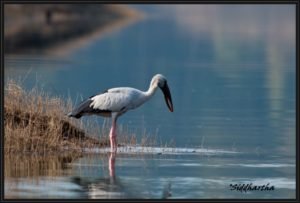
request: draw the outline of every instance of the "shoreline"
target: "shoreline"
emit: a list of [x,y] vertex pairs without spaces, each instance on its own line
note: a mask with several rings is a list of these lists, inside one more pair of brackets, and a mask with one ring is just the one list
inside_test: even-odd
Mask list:
[[[6,13],[4,27],[5,55],[32,54],[40,54],[54,56],[66,55],[74,50],[108,34],[131,24],[143,18],[144,14],[136,10],[125,5],[87,5],[84,7],[75,5],[58,5],[52,4],[43,6],[39,5],[35,7],[23,6],[18,5],[14,7],[5,7]],[[47,16],[43,16],[52,8],[51,20],[48,22]],[[34,13],[29,16],[28,12]],[[15,14],[11,14],[13,10]]]
[[118,5],[120,10],[126,14],[127,15],[122,18],[118,19],[111,22],[108,22],[109,25],[100,26],[93,31],[84,35],[81,36],[75,39],[71,39],[71,41],[67,42],[62,45],[60,45],[47,48],[49,49],[44,53],[51,55],[51,56],[60,55],[64,55],[69,53],[76,49],[81,47],[90,43],[94,40],[104,37],[109,33],[117,31],[134,23],[144,18],[143,14],[137,11],[126,6]]

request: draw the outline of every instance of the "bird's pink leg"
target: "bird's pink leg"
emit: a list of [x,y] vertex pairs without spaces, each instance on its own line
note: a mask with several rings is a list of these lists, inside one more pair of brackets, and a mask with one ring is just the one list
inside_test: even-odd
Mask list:
[[117,148],[116,137],[116,126],[117,125],[113,124],[110,131],[110,138],[111,152],[116,152]]
[[115,177],[115,153],[111,153],[109,159],[109,171],[110,177]]
[[117,144],[116,135],[117,137],[116,132],[117,128],[116,123],[116,116],[113,116],[112,122],[112,126],[110,132],[110,138],[111,152],[116,152],[117,150]]

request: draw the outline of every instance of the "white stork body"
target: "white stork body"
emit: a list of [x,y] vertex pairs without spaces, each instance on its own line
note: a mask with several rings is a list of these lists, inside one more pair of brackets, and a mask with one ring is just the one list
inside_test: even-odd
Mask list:
[[132,109],[136,108],[142,104],[150,98],[150,95],[142,91],[133,88],[127,87],[122,87],[120,88],[116,88],[108,89],[106,93],[97,95],[91,98],[92,101],[91,106],[96,109],[108,109],[113,112],[119,112],[119,113]]
[[153,96],[156,91],[158,86],[163,92],[165,97],[166,104],[172,113],[173,111],[173,107],[172,100],[169,88],[165,77],[157,73],[152,79],[148,91],[144,92],[137,89],[128,87],[112,88],[100,94],[93,96],[88,99],[84,101],[67,116],[71,117],[80,118],[81,116],[88,115],[98,115],[108,117],[112,117],[112,127],[110,131],[111,150],[115,152],[117,148],[116,135],[116,122],[118,117],[123,114],[127,111],[138,107],[147,101]]

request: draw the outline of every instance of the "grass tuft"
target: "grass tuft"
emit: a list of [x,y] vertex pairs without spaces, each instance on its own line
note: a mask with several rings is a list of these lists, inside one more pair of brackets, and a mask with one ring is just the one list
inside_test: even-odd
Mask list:
[[51,97],[46,93],[37,87],[35,87],[29,91],[25,91],[18,82],[11,80],[7,82],[4,93],[4,126],[5,130],[4,139],[5,153],[18,152],[31,152],[44,153],[52,151],[59,151],[68,149],[73,150],[85,147],[107,145],[107,142],[98,140],[90,137],[80,128],[76,127],[77,126],[83,127],[81,122],[76,120],[67,118],[66,113],[72,109],[72,103],[70,99],[66,102],[57,97]]

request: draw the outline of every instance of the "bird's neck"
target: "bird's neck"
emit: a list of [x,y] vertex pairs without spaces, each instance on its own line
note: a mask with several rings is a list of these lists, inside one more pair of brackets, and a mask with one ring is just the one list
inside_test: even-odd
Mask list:
[[145,92],[144,92],[147,98],[148,99],[149,99],[153,96],[157,89],[157,85],[150,85],[148,90]]
[[146,91],[141,91],[141,92],[143,95],[143,97],[139,97],[141,98],[137,101],[136,106],[135,108],[141,105],[150,99],[154,94],[157,88],[157,86],[155,85],[150,85],[149,89]]

